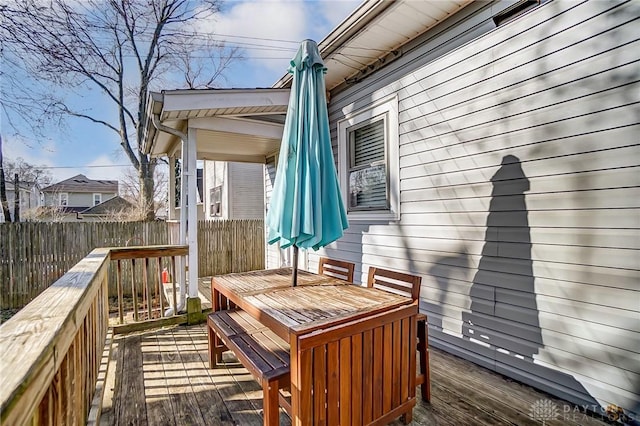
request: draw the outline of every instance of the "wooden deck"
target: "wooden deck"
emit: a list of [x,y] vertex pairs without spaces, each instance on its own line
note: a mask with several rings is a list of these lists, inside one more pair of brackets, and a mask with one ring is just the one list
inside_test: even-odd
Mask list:
[[[262,425],[262,400],[261,387],[230,353],[225,353],[225,365],[214,369],[208,369],[206,325],[180,326],[115,337],[103,411],[102,425]],[[603,425],[608,424],[578,412],[564,413],[572,408],[569,404],[436,349],[431,349],[432,403],[427,405],[419,399],[414,412],[414,425],[541,425],[543,418],[531,419],[533,404],[555,404],[558,416],[546,416],[545,425]],[[291,425],[290,419],[283,411],[280,416],[282,425]],[[394,425],[402,424],[397,420]]]

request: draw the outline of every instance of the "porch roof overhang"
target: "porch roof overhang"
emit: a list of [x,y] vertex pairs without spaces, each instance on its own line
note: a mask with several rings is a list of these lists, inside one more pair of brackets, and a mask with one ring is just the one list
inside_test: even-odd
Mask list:
[[278,151],[282,134],[289,96],[289,89],[261,88],[255,89],[172,90],[159,92],[151,92],[148,101],[144,151],[155,157],[178,155],[181,151],[181,141],[178,136],[156,129],[151,118],[155,115],[163,125],[185,133],[191,128],[195,130],[196,140],[197,158],[210,160],[265,163],[267,157]]
[[[175,90],[151,93],[148,102],[144,152],[156,157],[176,154],[181,151],[178,137],[156,129],[152,121],[153,114],[157,114],[161,123],[184,133],[188,127],[196,129],[197,159],[264,163],[269,155],[276,153],[279,148],[287,106],[292,76],[286,73],[271,88],[253,89],[231,89]],[[458,12],[473,0],[400,1],[370,0],[363,3],[318,44],[327,69],[325,77],[326,90],[330,91],[361,80],[381,67],[402,56],[402,48],[417,37]]]

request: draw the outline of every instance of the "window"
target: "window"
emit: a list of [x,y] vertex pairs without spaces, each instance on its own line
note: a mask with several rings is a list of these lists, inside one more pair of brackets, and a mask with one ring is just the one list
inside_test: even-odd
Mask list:
[[94,193],[93,196],[93,206],[95,206],[101,203],[102,201],[102,194],[98,193]]
[[211,189],[210,192],[210,216],[215,217],[221,217],[222,215],[221,205],[222,191],[222,186],[218,186]]
[[398,121],[398,101],[396,96],[382,100],[368,108],[354,113],[338,123],[338,134],[341,187],[350,220],[399,220]]
[[68,204],[68,193],[59,193],[59,206],[67,206]]
[[348,131],[348,157],[349,161],[348,168],[348,208],[353,211],[360,210],[385,210],[389,209],[388,196],[388,183],[386,169],[384,119],[378,119],[370,123],[366,123],[362,126]]

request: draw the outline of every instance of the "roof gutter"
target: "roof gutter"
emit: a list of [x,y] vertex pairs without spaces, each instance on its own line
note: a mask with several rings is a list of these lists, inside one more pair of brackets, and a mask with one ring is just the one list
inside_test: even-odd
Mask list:
[[[181,168],[181,181],[180,202],[181,210],[180,214],[179,231],[180,244],[187,245],[187,210],[193,206],[186,206],[186,188],[184,176],[185,172]],[[183,161],[185,161],[185,149],[188,145],[188,135],[176,129],[167,126],[161,123],[160,118],[160,111],[151,110],[151,117],[152,123],[155,129],[168,133],[181,139],[183,144]],[[171,307],[165,311],[164,315],[169,316],[182,311],[186,305],[186,296],[187,290],[183,272],[181,274],[182,278],[179,283],[180,289],[180,300],[177,307]],[[172,188],[171,183],[169,188]],[[151,148],[152,144],[148,146]],[[196,149],[194,145],[193,149]]]
[[163,93],[154,92],[150,92],[146,114],[147,119],[145,125],[145,130],[144,135],[146,143],[143,147],[143,152],[151,154],[155,138],[156,129],[160,130],[155,124],[154,117],[162,112],[164,101],[164,97]]
[[185,144],[189,140],[186,134],[176,129],[167,126],[161,123],[159,113],[152,113],[152,122],[154,126],[157,130],[165,132],[173,135],[181,139]]

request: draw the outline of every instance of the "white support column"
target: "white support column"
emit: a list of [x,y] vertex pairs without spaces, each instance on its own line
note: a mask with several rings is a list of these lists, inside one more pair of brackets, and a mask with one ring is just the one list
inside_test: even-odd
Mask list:
[[188,296],[193,298],[198,297],[198,258],[197,235],[197,228],[198,224],[197,219],[197,161],[196,129],[189,126],[188,131],[188,136],[189,146],[187,151],[188,177],[188,197],[187,232],[187,243],[189,247],[189,268],[188,272],[189,282]]
[[168,212],[168,220],[176,220],[177,216],[176,211],[176,196],[175,198],[176,190],[176,175],[175,171],[176,159],[174,155],[168,157],[169,163],[168,202],[167,212]]
[[[180,188],[180,210],[179,233],[179,240],[181,245],[187,245],[187,213],[188,209],[187,200],[187,187],[189,179],[189,169],[188,158],[189,142],[182,140],[181,159],[181,168],[180,173],[181,177]],[[186,305],[185,301],[187,292],[186,280],[185,263],[181,257],[179,261],[180,278],[179,282],[180,290],[180,299],[178,303],[177,313],[185,309]]]

